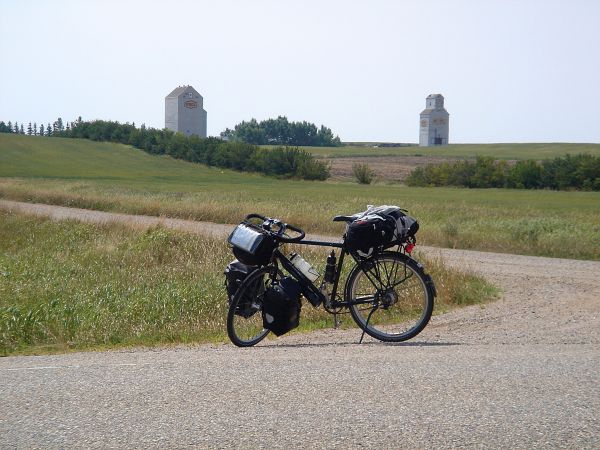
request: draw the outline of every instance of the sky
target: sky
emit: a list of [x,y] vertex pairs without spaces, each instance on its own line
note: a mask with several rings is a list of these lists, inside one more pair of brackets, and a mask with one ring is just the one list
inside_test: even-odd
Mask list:
[[600,142],[600,0],[440,0],[360,0],[220,0],[170,1],[104,0],[0,0],[0,120],[23,123],[63,121],[105,119],[164,128],[164,97],[179,85],[192,85],[203,97],[208,116],[208,135],[216,135],[244,120],[274,118],[282,114],[295,122],[304,120],[329,127],[344,141],[418,142],[419,118],[428,94],[441,93],[450,116],[450,143],[537,142]]

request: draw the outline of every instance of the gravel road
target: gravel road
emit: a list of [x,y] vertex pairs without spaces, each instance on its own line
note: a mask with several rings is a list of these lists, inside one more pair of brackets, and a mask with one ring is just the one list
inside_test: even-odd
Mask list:
[[[502,299],[490,305],[469,307],[436,317],[418,337],[404,344],[390,345],[367,339],[358,346],[358,330],[330,330],[307,334],[292,333],[250,349],[239,349],[229,345],[185,346],[30,357],[0,358],[0,448],[112,447],[309,448],[383,447],[388,448],[508,447],[523,448],[600,448],[600,262],[581,261],[455,250],[426,248],[427,253],[440,255],[450,264],[465,267],[486,277],[503,289]],[[231,227],[175,220],[136,217],[0,200],[0,208],[63,219],[70,218],[92,221],[124,221],[135,226],[149,226],[156,220],[174,228],[222,235]]]

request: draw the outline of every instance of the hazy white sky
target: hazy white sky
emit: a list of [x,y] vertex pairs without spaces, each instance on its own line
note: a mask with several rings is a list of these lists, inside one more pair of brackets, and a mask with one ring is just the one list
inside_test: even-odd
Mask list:
[[182,1],[90,0],[0,0],[0,120],[45,123],[60,117],[71,122],[80,114],[84,119],[109,119],[164,128],[164,97],[178,85],[191,84],[203,95],[210,136],[253,116],[259,120],[280,115],[327,125],[345,141],[418,142],[419,114],[429,93],[443,93],[450,116],[450,141],[455,143],[504,142],[600,142],[600,0],[397,1],[259,0]]

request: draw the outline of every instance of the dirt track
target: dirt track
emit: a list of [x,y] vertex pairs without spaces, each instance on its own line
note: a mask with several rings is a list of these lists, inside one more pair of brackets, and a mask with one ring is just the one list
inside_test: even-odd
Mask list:
[[[212,447],[454,447],[473,446],[496,447],[596,448],[600,447],[600,262],[557,259],[444,249],[425,248],[426,252],[441,255],[448,263],[478,272],[504,289],[502,299],[490,305],[470,307],[434,318],[422,334],[405,345],[387,345],[372,341],[357,346],[357,330],[294,334],[265,342],[257,348],[241,350],[228,345],[188,347],[36,357],[11,357],[0,359],[0,447],[167,447],[189,446]],[[63,219],[72,218],[94,222],[121,221],[143,227],[157,223],[183,230],[223,235],[231,227],[177,220],[138,217],[0,200],[0,208]]]

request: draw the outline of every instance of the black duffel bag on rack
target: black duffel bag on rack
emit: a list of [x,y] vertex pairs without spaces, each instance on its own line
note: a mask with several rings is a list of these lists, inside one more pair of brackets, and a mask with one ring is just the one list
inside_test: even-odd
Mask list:
[[347,225],[346,236],[346,245],[352,251],[356,251],[361,256],[365,257],[370,256],[380,250],[399,244],[403,243],[414,237],[419,228],[418,222],[413,218],[405,214],[406,211],[397,206],[389,206],[385,205],[376,207],[370,206],[365,212],[354,214],[355,219]]

